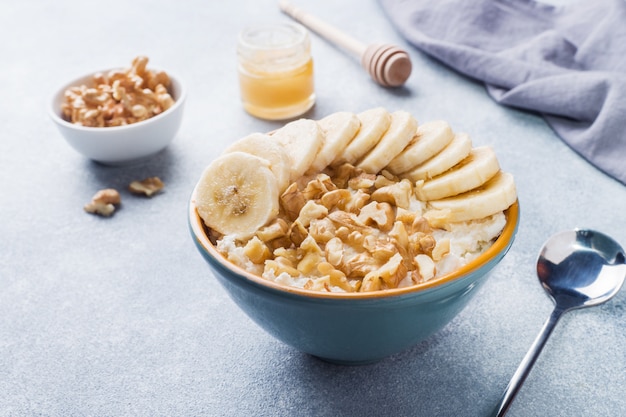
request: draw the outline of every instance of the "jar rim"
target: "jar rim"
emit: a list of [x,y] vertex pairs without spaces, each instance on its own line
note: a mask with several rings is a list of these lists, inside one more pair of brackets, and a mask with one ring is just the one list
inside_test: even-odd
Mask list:
[[285,22],[281,23],[272,23],[252,25],[245,28],[239,33],[239,46],[247,49],[258,50],[284,50],[296,47],[308,41],[308,32],[302,25],[290,22]]

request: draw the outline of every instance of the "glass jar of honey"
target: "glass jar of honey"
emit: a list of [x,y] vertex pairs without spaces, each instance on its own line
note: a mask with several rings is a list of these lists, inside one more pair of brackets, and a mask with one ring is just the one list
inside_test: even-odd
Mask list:
[[261,25],[247,28],[240,33],[237,46],[239,80],[241,97],[244,109],[253,116],[269,120],[287,119],[299,116],[311,108],[315,101],[313,66],[310,48],[310,39],[307,31],[303,26],[292,23],[279,23],[281,24]]

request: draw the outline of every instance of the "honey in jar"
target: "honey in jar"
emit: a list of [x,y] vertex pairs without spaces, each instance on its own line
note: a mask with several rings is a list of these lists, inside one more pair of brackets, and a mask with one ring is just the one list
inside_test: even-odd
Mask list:
[[313,64],[310,49],[310,40],[307,30],[300,25],[291,23],[281,23],[282,24],[264,25],[247,28],[240,33],[237,50],[239,65],[238,69],[241,97],[244,109],[253,116],[269,120],[287,119],[299,116],[311,108],[315,102]]

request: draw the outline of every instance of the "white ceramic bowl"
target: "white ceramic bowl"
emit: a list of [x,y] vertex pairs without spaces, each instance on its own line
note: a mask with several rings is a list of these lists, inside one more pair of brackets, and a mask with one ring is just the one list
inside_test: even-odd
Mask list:
[[[111,127],[87,127],[70,123],[63,118],[61,107],[64,100],[64,92],[72,86],[91,85],[93,73],[77,78],[61,87],[54,95],[50,103],[49,114],[63,136],[70,146],[88,158],[105,164],[116,165],[132,163],[150,157],[165,148],[173,140],[181,125],[186,94],[186,90],[180,79],[168,72],[171,82],[170,93],[175,102],[172,107],[160,114],[143,121],[128,125]],[[108,72],[108,69],[100,72]]]

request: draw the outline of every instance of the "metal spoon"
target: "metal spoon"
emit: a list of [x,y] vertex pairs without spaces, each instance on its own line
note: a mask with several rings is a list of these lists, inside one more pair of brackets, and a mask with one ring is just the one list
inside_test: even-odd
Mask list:
[[561,232],[553,236],[546,242],[539,255],[537,263],[537,273],[541,284],[555,304],[554,310],[510,381],[493,415],[500,417],[505,415],[539,355],[547,340],[563,313],[574,309],[598,305],[611,299],[620,289],[626,276],[626,259],[623,248],[611,238],[597,231],[577,229]]

